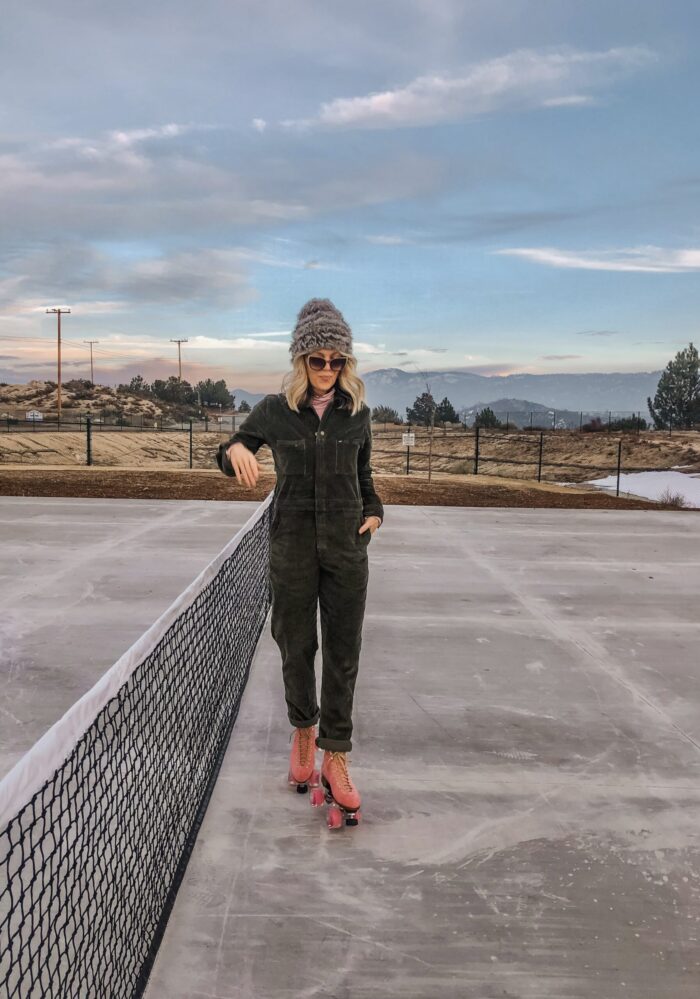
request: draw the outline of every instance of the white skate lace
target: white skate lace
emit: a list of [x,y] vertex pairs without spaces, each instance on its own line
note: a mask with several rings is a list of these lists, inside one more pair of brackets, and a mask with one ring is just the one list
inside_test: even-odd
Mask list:
[[337,763],[347,791],[352,791],[352,785],[348,774],[346,758],[344,753],[331,751],[331,759]]

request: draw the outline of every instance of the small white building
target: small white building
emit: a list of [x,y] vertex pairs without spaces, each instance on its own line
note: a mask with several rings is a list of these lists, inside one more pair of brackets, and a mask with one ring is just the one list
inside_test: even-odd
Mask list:
[[43,414],[35,409],[30,411],[26,412],[26,420],[43,420]]

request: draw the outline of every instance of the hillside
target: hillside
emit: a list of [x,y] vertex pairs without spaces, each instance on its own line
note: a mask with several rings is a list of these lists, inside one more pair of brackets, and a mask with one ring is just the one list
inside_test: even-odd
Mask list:
[[[162,418],[180,420],[198,412],[199,408],[171,403],[127,390],[120,390],[116,387],[97,384],[93,386],[87,381],[78,379],[64,382],[61,389],[61,413],[66,420],[89,413],[95,416],[104,416],[110,423],[119,415],[133,419],[136,426]],[[34,380],[24,384],[0,384],[0,421],[10,416],[23,420],[29,410],[37,410],[46,416],[57,412],[57,386],[55,382]],[[220,415],[228,411],[216,408],[216,413]]]
[[[73,412],[102,411],[121,412],[127,415],[141,415],[148,419],[166,415],[168,407],[155,400],[150,400],[129,392],[118,392],[116,388],[97,384],[91,387],[81,379],[63,382],[61,389],[61,408],[66,417]],[[0,385],[0,419],[8,415],[24,418],[26,411],[35,410],[44,413],[57,411],[57,386],[55,382],[34,380],[24,384],[10,384]]]

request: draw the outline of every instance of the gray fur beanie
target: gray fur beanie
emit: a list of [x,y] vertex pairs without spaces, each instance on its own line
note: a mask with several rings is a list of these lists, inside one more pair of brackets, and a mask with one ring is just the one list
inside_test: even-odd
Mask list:
[[298,314],[289,349],[292,357],[322,349],[335,350],[352,354],[352,335],[351,330],[341,313],[328,298],[312,298],[303,305]]

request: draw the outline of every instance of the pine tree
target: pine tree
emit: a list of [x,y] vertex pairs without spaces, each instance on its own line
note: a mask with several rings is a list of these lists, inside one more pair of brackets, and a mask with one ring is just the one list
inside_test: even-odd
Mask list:
[[199,382],[194,388],[199,394],[202,404],[210,406],[220,405],[227,407],[231,405],[231,396],[223,379],[214,382],[210,377]]
[[669,362],[658,383],[654,401],[647,399],[648,408],[657,430],[667,427],[689,428],[700,419],[700,362],[698,351],[691,342],[688,348],[678,352],[673,360]]
[[188,381],[184,380],[180,381],[176,376],[170,376],[167,381],[156,379],[152,385],[152,392],[158,398],[166,402],[182,405],[195,405],[197,402],[197,394]]
[[117,391],[123,393],[132,393],[144,395],[147,395],[151,393],[151,386],[144,380],[142,374],[137,375],[132,377],[129,383],[118,384]]
[[397,410],[383,404],[373,408],[371,418],[373,422],[399,424],[402,422]]
[[417,397],[412,407],[406,407],[407,421],[413,424],[419,425],[430,426],[433,424],[436,405],[432,394],[428,392],[423,392],[421,396]]
[[460,423],[458,415],[449,399],[446,396],[438,405],[436,411],[435,421],[443,424],[448,423]]
[[474,426],[482,428],[500,428],[504,425],[499,421],[492,409],[487,406],[477,414],[474,424]]

